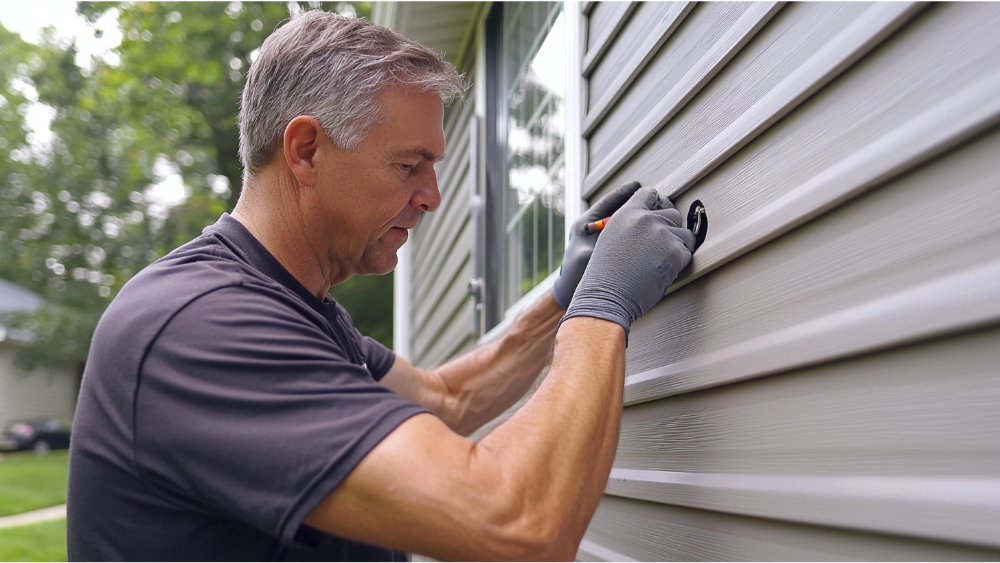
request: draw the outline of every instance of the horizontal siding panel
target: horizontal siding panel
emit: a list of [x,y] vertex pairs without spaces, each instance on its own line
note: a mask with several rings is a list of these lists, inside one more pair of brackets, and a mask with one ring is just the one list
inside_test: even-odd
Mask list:
[[853,62],[865,54],[921,9],[923,5],[912,3],[881,3],[876,5],[832,3],[802,3],[789,5],[765,27],[723,71],[640,151],[635,160],[644,162],[647,157],[660,159],[657,169],[664,172],[655,182],[669,194],[676,194],[707,173],[843,71]]
[[695,96],[760,29],[780,9],[778,3],[706,3],[697,6],[649,64],[646,71],[632,86],[608,115],[605,126],[599,129],[589,140],[591,169],[583,181],[583,192],[585,197],[597,189],[632,155]]
[[435,212],[423,215],[409,242],[411,282],[409,292],[410,359],[415,365],[426,367],[421,361],[432,351],[427,348],[434,346],[451,327],[448,322],[462,325],[468,334],[468,318],[457,319],[455,293],[465,293],[467,281],[460,273],[468,264],[471,251],[471,242],[468,231],[469,217],[469,176],[470,157],[469,124],[475,108],[475,101],[471,89],[469,99],[449,107],[445,119],[444,130],[449,141],[447,159],[435,166],[443,203]]
[[996,560],[997,552],[977,548],[767,520],[611,497],[603,497],[576,558],[585,561],[675,561],[868,561],[891,560],[914,561],[983,561]]
[[[1000,132],[994,132],[797,229],[794,236],[781,237],[672,293],[634,325],[627,355],[626,401],[631,403],[750,378],[990,322],[1000,318],[1000,194],[1000,169],[994,161],[1000,150]],[[941,221],[943,209],[962,220]]]
[[[447,290],[446,284],[452,281],[457,271],[463,263],[468,261],[471,254],[471,234],[469,230],[470,222],[466,216],[461,223],[455,237],[451,241],[453,245],[449,248],[442,248],[428,256],[427,264],[420,264],[415,267],[423,269],[428,273],[422,278],[418,278],[413,294],[414,312],[413,326],[417,326],[419,319],[426,315],[427,306],[433,304],[441,294]],[[466,285],[469,280],[463,280]]]
[[588,82],[589,94],[589,109],[583,124],[583,136],[589,136],[595,127],[658,52],[661,47],[695,6],[695,2],[676,2],[672,3],[646,2],[641,4],[634,17],[610,48],[608,53],[595,68]]
[[[449,175],[440,177],[439,189],[442,195],[442,202],[438,209],[432,213],[424,213],[421,218],[421,223],[426,222],[426,225],[417,224],[426,227],[414,251],[415,264],[426,266],[431,255],[449,246],[455,235],[455,230],[468,216],[469,209],[468,174],[469,168],[466,162],[466,166],[456,167]],[[466,144],[457,147],[462,154],[455,156],[467,159]],[[420,278],[426,275],[426,271],[419,271],[414,274]]]
[[[457,220],[456,209],[464,209],[466,213],[469,199],[466,181],[469,167],[469,152],[468,129],[466,124],[455,133],[461,141],[449,146],[449,153],[443,164],[436,165],[442,169],[437,171],[442,201],[436,212],[423,214],[417,228],[419,232],[413,257],[421,263],[427,255],[448,242],[442,236],[447,236],[448,230]],[[417,277],[423,276],[423,272],[418,272]]]
[[[1000,12],[992,5],[950,4],[933,6],[916,16],[909,24],[724,163],[701,181],[697,187],[709,198],[705,191],[728,192],[710,211],[713,230],[705,244],[715,239],[721,225],[739,219],[766,205],[783,192],[829,170],[851,155],[866,153],[877,140],[911,120],[921,120],[920,114],[933,114],[935,106],[947,103],[958,92],[967,90],[1000,69],[1000,59],[994,55],[1000,47],[1000,40],[993,31],[1000,23]],[[621,182],[635,180],[650,186],[660,184],[701,148],[713,142],[716,129],[707,136],[698,133],[699,128],[675,129],[670,125],[650,141],[602,190],[607,190]],[[721,76],[704,93],[713,97],[723,94],[716,88],[738,93],[738,84],[728,85],[735,80]],[[726,114],[724,103],[705,116]],[[789,12],[815,5],[798,3],[788,8]],[[742,194],[753,196],[744,201],[731,201]],[[748,48],[754,56],[759,45],[750,44]],[[711,121],[703,118],[703,127],[711,129]],[[738,105],[734,114],[743,114],[743,107]],[[743,62],[734,59],[734,70]],[[760,37],[769,35],[766,27]]]
[[[442,197],[442,205],[447,205],[450,200],[445,195],[451,196],[456,188],[457,176],[461,174],[460,169],[468,167],[468,142],[467,129],[475,104],[471,96],[465,103],[457,102],[447,109],[444,126],[445,135],[447,140],[447,157],[443,162],[436,164],[435,169]],[[424,214],[413,233],[411,240],[415,248],[426,246],[427,237],[437,229],[433,226],[439,221],[439,214],[435,212],[428,214]]]
[[[456,251],[456,245],[461,246],[459,239],[470,220],[470,199],[468,195],[468,189],[460,189],[447,208],[437,210],[445,220],[439,222],[435,231],[431,233],[429,238],[411,260],[418,282],[414,286],[414,299],[421,300],[429,287],[434,284],[441,273],[442,264]],[[467,188],[467,183],[462,182]]]
[[610,32],[620,21],[624,12],[633,9],[630,2],[603,1],[605,2],[596,2],[586,8],[589,12],[586,42],[586,48],[589,53],[599,47],[602,41],[606,41],[614,36]]
[[[468,296],[468,284],[472,274],[471,253],[471,242],[458,239],[456,245],[448,255],[448,260],[443,263],[435,278],[437,283],[429,288],[429,294],[415,300],[413,306],[413,327],[420,329],[428,317],[432,315],[445,295],[453,291],[452,285],[458,286],[464,294]],[[460,234],[468,237],[469,233],[464,228]]]
[[617,38],[620,31],[626,22],[639,6],[639,2],[611,2],[614,12],[607,15],[609,21],[601,22],[599,36],[588,38],[590,46],[582,61],[582,74],[586,76],[590,75],[594,68]]
[[996,366],[1000,364],[1000,329],[994,328],[919,345],[914,345],[748,382],[691,393],[625,408],[616,461],[606,490],[611,494],[733,513],[1000,547],[995,531],[1000,528],[1000,450],[995,431],[1000,427],[1000,386],[996,385]]
[[[670,175],[656,184],[657,189],[665,194],[676,195],[705,175],[768,127],[790,111],[888,36],[925,6],[915,3],[894,2],[877,4],[866,10],[778,83],[769,88],[766,93],[750,107],[739,113],[737,117],[679,165]],[[766,63],[756,68],[769,70],[768,74],[773,77],[781,72]],[[800,53],[810,51],[797,45],[789,49]],[[813,33],[806,34],[812,39],[817,35]]]
[[440,298],[428,309],[425,317],[415,327],[415,335],[414,346],[419,350],[425,349],[446,327],[449,322],[465,323],[467,329],[471,334],[471,318],[455,318],[455,312],[470,299],[467,288],[461,283],[471,278],[472,268],[470,261],[466,260],[457,272],[453,279],[443,281],[444,289]]
[[414,363],[417,367],[426,368],[433,368],[439,366],[457,354],[459,350],[466,349],[469,343],[475,341],[469,330],[473,308],[471,300],[467,300],[464,305],[457,310],[451,322],[448,323],[446,328],[427,350],[422,353]]

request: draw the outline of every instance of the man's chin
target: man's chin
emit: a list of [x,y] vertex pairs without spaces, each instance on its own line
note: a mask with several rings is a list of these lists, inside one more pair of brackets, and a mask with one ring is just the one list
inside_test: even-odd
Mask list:
[[393,271],[398,263],[398,258],[395,251],[387,252],[371,253],[365,256],[357,271],[357,275],[384,275]]

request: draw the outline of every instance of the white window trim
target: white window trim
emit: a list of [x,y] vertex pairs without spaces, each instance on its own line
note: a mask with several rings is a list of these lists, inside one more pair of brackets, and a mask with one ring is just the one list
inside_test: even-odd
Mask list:
[[[566,78],[565,115],[566,119],[564,140],[565,184],[565,218],[567,227],[581,214],[585,205],[581,191],[585,169],[586,145],[582,136],[582,123],[585,105],[586,83],[580,70],[583,58],[584,19],[581,2],[574,0],[564,1],[565,35],[565,68],[570,69]],[[560,272],[557,268],[527,293],[504,311],[503,319],[480,338],[476,344],[481,345],[496,341],[505,334],[518,316],[550,292]],[[567,243],[570,232],[568,227],[565,233]],[[486,71],[478,82],[484,83]]]

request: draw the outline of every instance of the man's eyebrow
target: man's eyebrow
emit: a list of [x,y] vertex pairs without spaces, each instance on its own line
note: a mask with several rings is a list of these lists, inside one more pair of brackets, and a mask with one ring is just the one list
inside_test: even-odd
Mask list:
[[440,156],[436,156],[429,150],[421,148],[405,151],[400,156],[416,156],[424,158],[424,159],[435,163],[443,161],[446,157],[446,153],[442,153]]

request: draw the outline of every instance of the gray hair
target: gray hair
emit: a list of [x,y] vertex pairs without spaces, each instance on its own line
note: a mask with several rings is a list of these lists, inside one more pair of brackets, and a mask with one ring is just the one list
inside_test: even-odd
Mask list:
[[312,116],[319,122],[327,136],[340,148],[353,151],[360,147],[368,133],[377,123],[381,113],[378,94],[386,88],[399,85],[410,91],[438,94],[445,103],[464,96],[463,78],[452,66],[431,50],[388,29],[360,19],[313,10],[297,16],[266,39],[248,72],[239,112],[239,155],[246,174],[258,172],[267,166],[283,140],[284,131],[290,121],[300,115]]

